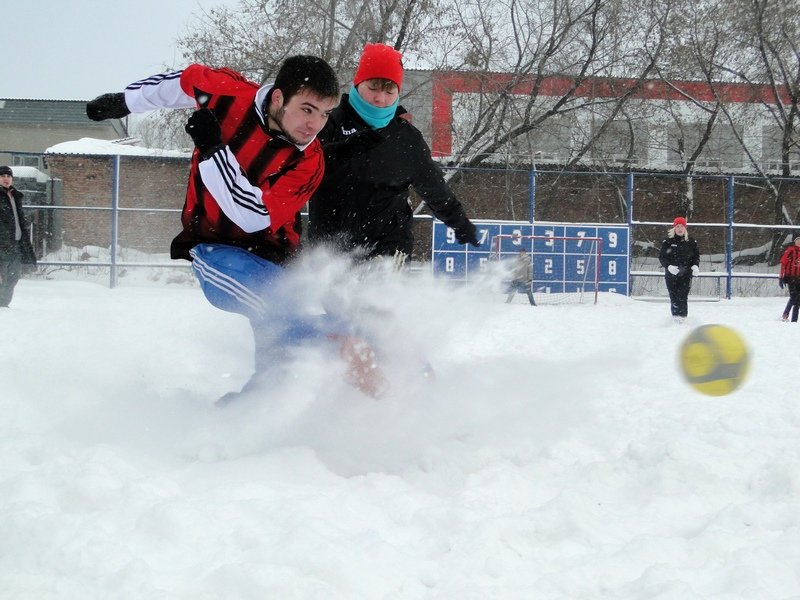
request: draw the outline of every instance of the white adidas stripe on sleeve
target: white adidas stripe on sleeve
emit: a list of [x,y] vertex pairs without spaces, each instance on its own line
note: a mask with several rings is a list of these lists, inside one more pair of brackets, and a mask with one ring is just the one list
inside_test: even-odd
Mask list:
[[128,85],[124,91],[126,104],[132,113],[141,113],[163,108],[195,108],[197,104],[196,100],[184,92],[180,85],[180,78],[183,71],[175,71],[152,76]]
[[248,233],[263,230],[270,226],[271,220],[267,209],[264,204],[262,190],[250,183],[243,173],[236,158],[227,146],[223,146],[206,159],[200,162],[199,167],[200,174],[204,185],[213,196],[225,215],[243,230]]

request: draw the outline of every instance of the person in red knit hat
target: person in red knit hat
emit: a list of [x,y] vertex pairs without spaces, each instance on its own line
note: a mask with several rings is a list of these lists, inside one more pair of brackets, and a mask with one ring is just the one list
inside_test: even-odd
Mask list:
[[688,296],[691,286],[693,276],[699,274],[699,259],[700,255],[696,241],[688,235],[687,220],[680,215],[674,219],[672,228],[668,231],[667,236],[662,243],[659,258],[661,265],[665,270],[665,282],[669,293],[671,313],[677,322],[683,322],[688,315]]
[[413,248],[412,220],[413,214],[408,188],[412,186],[436,217],[452,228],[459,243],[479,246],[475,225],[468,218],[463,207],[445,181],[441,169],[432,159],[431,152],[420,131],[411,124],[399,102],[404,73],[401,53],[389,45],[369,42],[364,48],[349,93],[343,95],[339,106],[333,110],[327,123],[318,136],[322,142],[325,156],[325,172],[322,182],[309,203],[309,239],[315,243],[327,243],[358,258],[392,257],[395,265],[401,266]]
[[375,43],[365,45],[359,64],[355,73],[353,83],[356,87],[364,81],[372,79],[384,79],[394,83],[399,90],[402,86],[404,72],[401,53],[388,45]]

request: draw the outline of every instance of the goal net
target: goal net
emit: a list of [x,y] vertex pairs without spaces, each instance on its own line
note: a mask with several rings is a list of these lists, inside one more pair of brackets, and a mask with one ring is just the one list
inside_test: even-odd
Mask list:
[[[563,304],[596,303],[598,299],[599,280],[602,246],[602,238],[577,236],[571,237],[502,234],[493,236],[491,243],[490,261],[498,265],[505,292],[511,294],[512,280],[520,262],[529,259],[532,267],[532,276],[529,285],[537,304]],[[511,297],[513,302],[528,302],[526,294],[518,292]],[[522,254],[523,249],[527,257]]]

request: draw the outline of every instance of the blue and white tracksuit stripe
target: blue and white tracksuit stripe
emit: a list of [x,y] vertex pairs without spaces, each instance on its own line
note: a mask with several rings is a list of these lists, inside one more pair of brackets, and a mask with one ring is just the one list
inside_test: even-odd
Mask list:
[[192,268],[206,297],[212,305],[223,310],[245,315],[254,323],[261,321],[267,312],[264,296],[267,288],[275,284],[281,277],[283,269],[277,265],[241,248],[220,244],[197,244],[189,253],[193,259]]
[[221,244],[198,244],[189,252],[193,259],[192,268],[208,301],[219,309],[244,315],[250,320],[254,332],[258,363],[260,349],[273,354],[283,350],[273,344],[277,340],[290,345],[320,339],[334,333],[338,334],[348,330],[348,326],[338,319],[325,315],[300,315],[296,298],[287,298],[284,293],[283,280],[286,276],[285,269],[242,248]]

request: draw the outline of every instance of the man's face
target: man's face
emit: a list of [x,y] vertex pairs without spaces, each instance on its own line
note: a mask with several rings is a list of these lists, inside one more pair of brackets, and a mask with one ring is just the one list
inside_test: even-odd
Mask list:
[[0,175],[0,186],[4,187],[5,188],[11,188],[13,179],[11,175],[3,174],[4,175]]
[[286,101],[281,91],[277,88],[272,95],[268,115],[271,127],[280,129],[289,140],[298,145],[304,145],[309,143],[325,125],[331,112],[338,103],[338,98],[323,98],[308,90],[302,90]]

